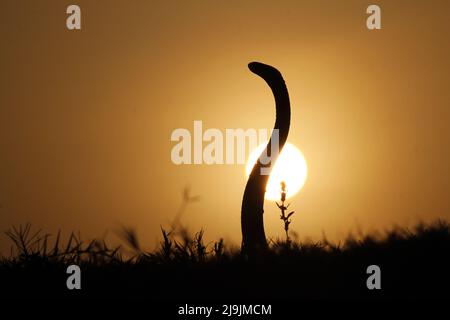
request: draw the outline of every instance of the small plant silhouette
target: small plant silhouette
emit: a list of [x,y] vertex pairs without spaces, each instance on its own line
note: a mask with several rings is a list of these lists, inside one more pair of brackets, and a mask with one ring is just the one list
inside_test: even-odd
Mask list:
[[56,263],[60,262],[66,264],[73,263],[78,264],[82,262],[88,262],[92,264],[104,264],[114,262],[122,262],[123,260],[120,251],[122,246],[111,247],[107,245],[105,239],[94,239],[87,242],[83,241],[80,234],[71,233],[66,245],[61,244],[61,231],[57,233],[56,238],[53,245],[50,244],[50,234],[43,234],[41,229],[32,234],[30,223],[24,226],[14,227],[4,233],[12,240],[14,245],[11,249],[11,261],[21,264],[26,264],[32,262],[41,262]]
[[289,228],[290,222],[291,224],[290,218],[294,213],[294,211],[289,212],[286,216],[286,212],[290,204],[285,205],[286,195],[286,184],[283,180],[280,184],[281,186],[281,195],[280,199],[281,203],[280,205],[277,201],[276,203],[281,212],[280,219],[283,220],[284,224],[284,228],[286,236],[286,242],[288,246],[290,243],[289,232]]

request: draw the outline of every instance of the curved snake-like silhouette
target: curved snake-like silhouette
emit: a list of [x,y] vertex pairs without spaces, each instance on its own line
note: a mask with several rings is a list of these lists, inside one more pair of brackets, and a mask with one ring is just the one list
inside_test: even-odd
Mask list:
[[263,218],[263,208],[265,191],[269,176],[261,174],[261,169],[270,167],[270,163],[263,165],[262,157],[267,154],[271,159],[271,163],[275,163],[277,156],[282,149],[287,139],[290,125],[290,106],[289,95],[283,78],[281,74],[278,70],[271,66],[257,62],[251,62],[248,66],[251,71],[265,80],[271,89],[275,98],[276,110],[276,119],[274,129],[278,129],[279,149],[275,155],[271,155],[272,146],[272,142],[276,137],[273,133],[265,149],[261,154],[257,162],[253,168],[247,182],[243,197],[241,213],[242,243],[242,251],[250,256],[264,251],[267,247],[267,241],[265,236]]

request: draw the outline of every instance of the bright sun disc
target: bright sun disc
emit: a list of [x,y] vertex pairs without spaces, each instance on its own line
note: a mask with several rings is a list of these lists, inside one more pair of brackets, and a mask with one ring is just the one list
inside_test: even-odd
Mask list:
[[[279,200],[281,189],[280,184],[283,180],[286,184],[286,190],[287,192],[286,197],[288,198],[296,194],[303,186],[307,177],[307,166],[306,161],[301,151],[292,144],[286,143],[275,163],[274,167],[271,173],[266,189],[265,198],[269,200]],[[260,144],[250,155],[246,167],[246,175],[248,177],[259,156],[265,148],[266,144]]]

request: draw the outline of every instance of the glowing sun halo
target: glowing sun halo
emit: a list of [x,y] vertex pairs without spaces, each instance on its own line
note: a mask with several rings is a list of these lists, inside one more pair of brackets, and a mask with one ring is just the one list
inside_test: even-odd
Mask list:
[[[282,180],[286,183],[287,191],[286,197],[288,198],[296,194],[303,186],[307,177],[307,166],[306,161],[301,151],[292,144],[286,143],[279,156],[271,173],[266,189],[265,198],[269,200],[280,200],[280,184]],[[259,156],[267,144],[261,144],[251,153],[246,165],[246,175],[248,177]]]

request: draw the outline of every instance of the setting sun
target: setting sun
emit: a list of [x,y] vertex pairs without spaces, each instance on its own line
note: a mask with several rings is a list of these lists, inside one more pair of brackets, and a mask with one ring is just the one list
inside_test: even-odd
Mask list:
[[[290,143],[286,143],[279,156],[276,162],[269,179],[266,190],[265,198],[269,200],[278,200],[280,197],[280,184],[282,181],[286,182],[287,190],[287,198],[288,198],[296,194],[303,186],[307,177],[307,166],[306,161],[301,151],[297,147]],[[259,156],[267,144],[261,144],[254,150],[250,154],[246,167],[246,174],[248,177]]]

